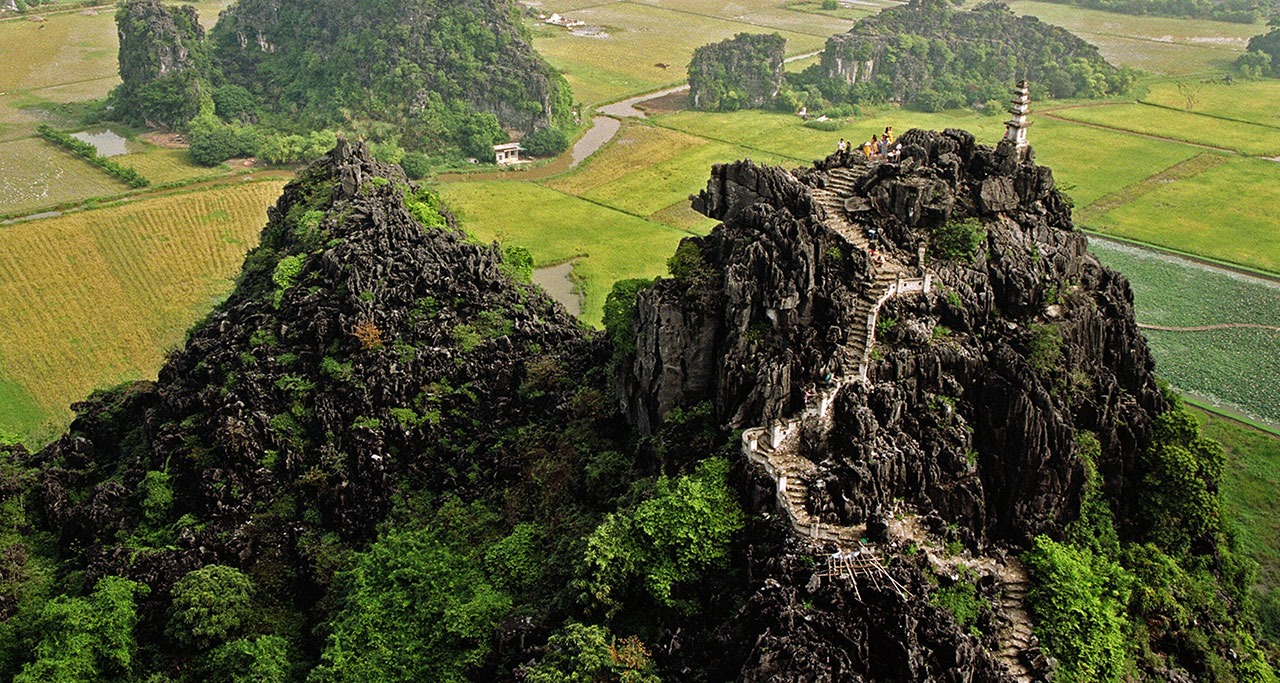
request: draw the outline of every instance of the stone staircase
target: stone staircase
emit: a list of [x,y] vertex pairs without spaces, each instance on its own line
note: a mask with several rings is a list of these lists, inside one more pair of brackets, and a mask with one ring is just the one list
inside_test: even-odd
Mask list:
[[[825,523],[809,510],[809,483],[820,473],[816,464],[798,454],[804,424],[809,423],[825,429],[832,427],[832,403],[841,389],[852,383],[866,381],[879,309],[892,296],[931,291],[932,273],[917,274],[894,258],[873,265],[871,284],[855,305],[853,327],[846,338],[846,361],[843,373],[812,394],[800,413],[768,425],[747,429],[742,435],[743,453],[775,482],[777,507],[797,535],[820,547],[832,542],[839,548],[857,548],[866,532],[865,526],[844,526]],[[999,637],[1001,649],[996,656],[1005,666],[1013,680],[1030,683],[1034,680],[1030,663],[1040,654],[1024,604],[1028,584],[1025,570],[1014,560],[1002,565],[987,557],[978,562],[992,565],[988,569],[1001,577],[1001,597],[996,609],[1003,623]],[[811,190],[815,202],[822,207],[827,226],[860,250],[869,251],[870,244],[864,233],[848,220],[844,200],[853,193],[853,184],[861,170],[840,168],[830,170],[828,188]]]

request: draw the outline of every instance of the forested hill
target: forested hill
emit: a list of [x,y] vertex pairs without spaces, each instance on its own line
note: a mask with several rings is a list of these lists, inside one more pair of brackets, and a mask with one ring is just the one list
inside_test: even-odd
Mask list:
[[504,126],[527,131],[547,127],[570,116],[570,91],[562,78],[532,50],[510,0],[241,0],[224,13],[211,34],[216,62],[228,82],[242,85],[273,109],[299,114],[303,119],[329,125],[361,117],[405,128],[413,137],[430,139],[467,127],[470,112],[491,112]]
[[801,87],[818,88],[829,102],[893,101],[927,111],[974,105],[1007,98],[1009,84],[1023,78],[1030,80],[1034,97],[1099,97],[1126,91],[1133,77],[1107,63],[1096,48],[1062,28],[1044,23],[1032,16],[1017,16],[1001,3],[987,3],[968,11],[955,9],[947,0],[914,0],[907,5],[886,9],[874,16],[861,19],[849,32],[829,38],[820,64],[809,68],[799,79]]
[[[564,78],[533,51],[512,0],[241,0],[225,10],[208,36],[179,34],[171,28],[175,17],[194,20],[194,10],[176,14],[155,0],[129,0],[116,16],[121,26],[121,87],[113,94],[117,112],[130,119],[192,129],[202,141],[219,123],[212,116],[234,125],[238,136],[226,131],[227,143],[208,154],[210,163],[235,155],[261,155],[276,161],[296,160],[267,153],[265,140],[276,134],[305,134],[324,129],[340,130],[379,143],[393,142],[405,148],[433,154],[451,149],[484,159],[492,143],[507,141],[507,132],[531,133],[571,125],[571,92]],[[199,54],[203,60],[185,71],[181,87],[172,87],[143,68],[172,53]],[[246,133],[237,128],[251,123],[257,129]]]

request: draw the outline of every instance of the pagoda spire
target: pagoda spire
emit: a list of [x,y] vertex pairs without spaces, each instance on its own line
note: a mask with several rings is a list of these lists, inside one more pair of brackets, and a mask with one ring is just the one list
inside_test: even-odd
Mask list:
[[1027,128],[1032,124],[1026,120],[1030,109],[1030,96],[1028,82],[1024,79],[1019,81],[1014,89],[1014,97],[1011,101],[1011,105],[1007,110],[1012,115],[1011,119],[1005,122],[1006,128],[1005,139],[1014,142],[1020,156],[1025,155],[1025,151],[1029,146],[1027,135]]

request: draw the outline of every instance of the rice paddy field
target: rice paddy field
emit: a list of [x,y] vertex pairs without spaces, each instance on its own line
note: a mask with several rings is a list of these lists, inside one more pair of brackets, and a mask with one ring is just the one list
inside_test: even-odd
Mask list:
[[1182,111],[1142,104],[1133,103],[1095,106],[1084,106],[1053,110],[1052,117],[1161,138],[1165,138],[1232,151],[1245,155],[1272,157],[1280,155],[1280,128],[1239,121],[1216,118],[1193,112]]
[[1259,562],[1258,585],[1271,588],[1280,586],[1280,498],[1275,495],[1280,486],[1280,439],[1234,421],[1200,411],[1194,411],[1201,423],[1203,434],[1220,442],[1226,451],[1227,461],[1222,490],[1228,508],[1241,529],[1240,540],[1243,548]]
[[1194,176],[1162,185],[1128,203],[1111,210],[1090,221],[1089,227],[1106,233],[1280,274],[1280,173],[1280,164],[1268,160],[1235,158]]
[[529,248],[538,267],[575,260],[574,273],[584,296],[583,317],[588,324],[600,326],[604,300],[615,281],[620,279],[657,276],[666,274],[665,261],[688,232],[595,203],[538,184],[517,182],[489,181],[441,185],[442,197],[458,216],[464,228],[481,240],[521,245]]
[[275,181],[245,182],[0,227],[0,301],[5,302],[0,333],[0,429],[31,436],[54,433],[71,417],[68,406],[98,387],[155,376],[166,350],[180,343],[187,328],[228,292],[232,278],[265,223],[267,207],[277,199],[284,183]]
[[0,214],[31,210],[64,202],[99,196],[112,195],[128,191],[127,185],[56,146],[37,137],[0,143]]
[[[1127,275],[1132,283],[1138,323],[1174,327],[1193,327],[1232,323],[1250,323],[1280,327],[1280,282],[1221,269],[1127,245],[1101,240],[1091,240],[1090,248],[1104,264]],[[1144,330],[1157,361],[1157,372],[1175,386],[1203,397],[1212,402],[1236,408],[1252,418],[1280,426],[1280,334],[1277,330],[1239,328],[1201,331],[1176,331]]]
[[[1190,107],[1191,112],[1273,127],[1280,130],[1280,107],[1275,106],[1280,102],[1280,79],[1261,79],[1254,81],[1235,79],[1229,83],[1220,78],[1208,79],[1192,79],[1187,83],[1196,100]],[[1187,100],[1175,82],[1162,82],[1152,84],[1148,93],[1142,98],[1141,102],[1179,109],[1186,107]]]

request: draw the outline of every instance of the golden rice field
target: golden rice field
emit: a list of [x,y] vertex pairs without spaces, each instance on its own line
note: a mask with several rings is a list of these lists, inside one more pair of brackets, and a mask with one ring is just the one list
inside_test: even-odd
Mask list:
[[68,406],[98,387],[156,375],[165,350],[182,342],[185,331],[227,292],[247,250],[256,243],[269,206],[278,198],[284,182],[274,180],[222,185],[196,192],[175,194],[118,206],[0,227],[0,301],[5,302],[4,324],[0,326],[0,429],[31,435],[59,430],[70,417]]

